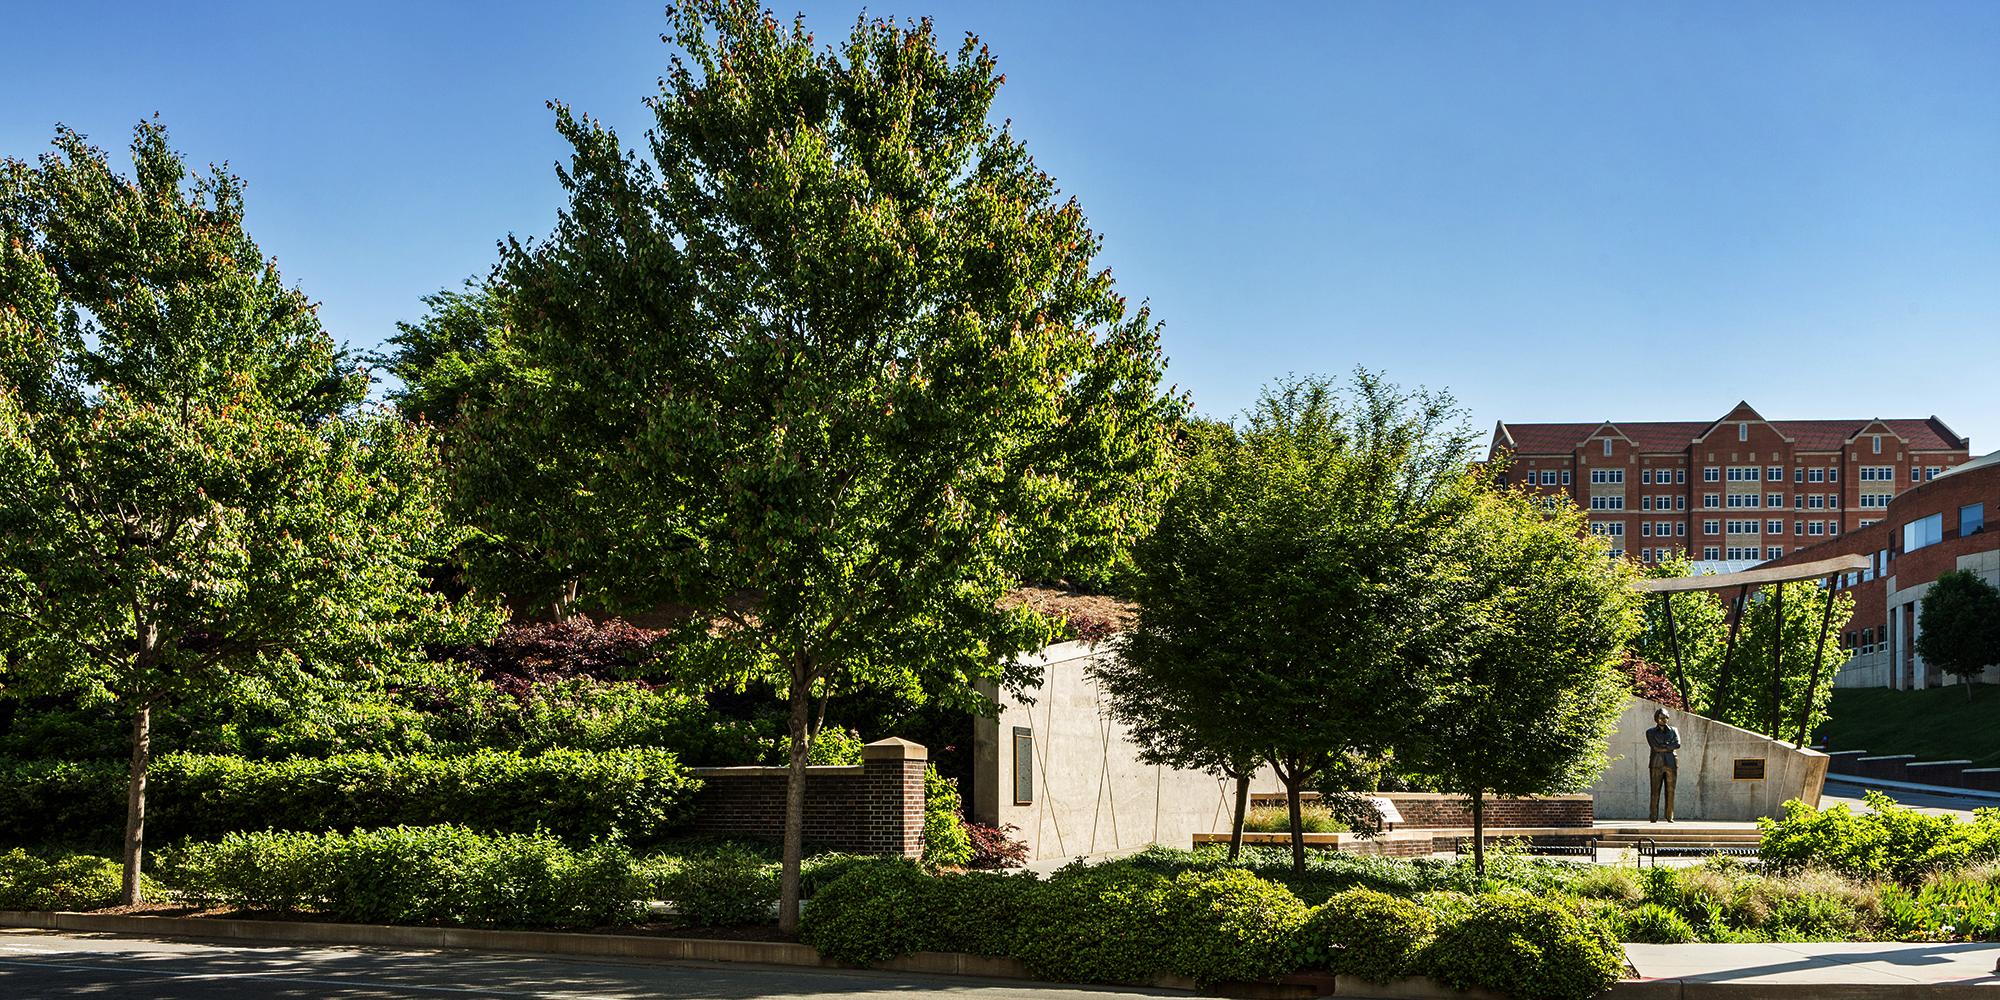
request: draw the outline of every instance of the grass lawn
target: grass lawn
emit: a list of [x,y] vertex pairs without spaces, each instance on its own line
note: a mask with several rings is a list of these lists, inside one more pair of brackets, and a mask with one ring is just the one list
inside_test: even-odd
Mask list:
[[1831,739],[1832,750],[1864,750],[1880,754],[1913,754],[1921,760],[1971,759],[1974,767],[2000,767],[2000,685],[1973,685],[1970,700],[1964,686],[1954,685],[1933,689],[1903,691],[1884,688],[1846,688],[1834,690],[1829,721],[1820,734]]

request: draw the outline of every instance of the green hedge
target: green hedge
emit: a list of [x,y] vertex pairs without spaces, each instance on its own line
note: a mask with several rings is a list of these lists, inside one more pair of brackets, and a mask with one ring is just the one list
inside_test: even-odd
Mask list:
[[[0,909],[27,910],[90,910],[114,905],[118,902],[122,885],[122,867],[116,859],[80,854],[36,855],[20,849],[0,853]],[[144,890],[152,892],[158,888],[151,878],[142,876]]]
[[1927,814],[1899,804],[1879,790],[1866,792],[1867,813],[1854,813],[1844,804],[1819,811],[1796,800],[1785,802],[1783,817],[1759,819],[1762,835],[1760,858],[1780,871],[1796,871],[1811,867],[1826,868],[1857,879],[1888,878],[1912,886],[1928,876],[2000,859],[2000,809],[1977,809],[1971,822],[1962,822],[1951,816]]
[[1428,910],[1414,901],[1361,887],[1340,893],[1313,910],[1300,933],[1305,959],[1310,965],[1380,983],[1405,975],[1436,933],[1436,919]]
[[947,872],[931,875],[917,863],[903,858],[843,863],[841,875],[824,885],[812,896],[801,923],[801,939],[832,959],[863,965],[919,951],[951,951],[1004,956],[1012,951],[1020,914],[1036,881],[1032,875],[1009,876],[982,872]]
[[1623,950],[1609,929],[1600,922],[1586,920],[1558,903],[1523,894],[1501,893],[1479,897],[1441,921],[1438,932],[1416,964],[1417,968],[1443,984],[1459,989],[1484,988],[1505,994],[1517,1000],[1584,1000],[1605,990],[1625,974]]
[[461,826],[429,826],[318,834],[294,832],[231,833],[217,843],[189,843],[160,852],[159,877],[195,905],[225,904],[280,911],[306,908],[344,920],[369,923],[422,924],[516,928],[585,928],[634,922],[644,914],[638,899],[644,893],[628,851],[614,841],[575,851],[556,838],[539,834],[484,835]]
[[[686,818],[699,781],[688,776],[673,753],[631,749],[594,752],[555,750],[529,755],[494,750],[449,757],[359,754],[265,762],[225,756],[173,754],[156,759],[149,773],[148,833],[156,842],[185,838],[213,839],[228,833],[263,829],[320,831],[382,826],[457,823],[483,831],[526,832],[538,829],[573,840],[618,835],[636,843],[656,840]],[[118,763],[39,761],[0,762],[0,816],[10,817],[0,835],[13,843],[117,843],[123,827],[126,770]]]

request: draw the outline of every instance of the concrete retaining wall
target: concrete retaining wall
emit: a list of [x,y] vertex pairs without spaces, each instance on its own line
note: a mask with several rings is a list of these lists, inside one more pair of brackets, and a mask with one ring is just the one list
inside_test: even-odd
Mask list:
[[[981,823],[1015,826],[1035,859],[1131,852],[1155,843],[1178,847],[1190,845],[1194,834],[1228,829],[1233,810],[1234,784],[1210,774],[1142,764],[1121,723],[1112,718],[1100,687],[1088,672],[1093,662],[1116,654],[1109,643],[1068,642],[1052,646],[1034,655],[1044,673],[1042,685],[1022,695],[1002,695],[998,718],[975,717],[974,797],[968,804],[969,817]],[[1033,744],[1032,787],[1025,803],[1017,801],[1014,741],[1015,730],[1025,730]],[[1252,792],[1282,791],[1282,787],[1266,769],[1253,780]]]
[[[1670,710],[1673,724],[1681,735],[1675,815],[1678,820],[1737,821],[1781,815],[1783,802],[1795,798],[1817,807],[1828,768],[1826,755],[1684,711]],[[1613,761],[1590,789],[1597,819],[1646,819],[1648,812],[1647,763],[1650,754],[1643,733],[1652,726],[1657,703],[1636,696],[1627,703],[1609,747]],[[1736,760],[1763,760],[1764,778],[1735,778]]]

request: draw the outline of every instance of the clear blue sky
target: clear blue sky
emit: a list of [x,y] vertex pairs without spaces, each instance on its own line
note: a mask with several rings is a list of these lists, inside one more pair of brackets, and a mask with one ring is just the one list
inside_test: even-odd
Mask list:
[[[1479,420],[1708,419],[1745,397],[1771,418],[1940,415],[1984,452],[2000,441],[2000,3],[1340,3],[1279,5],[948,2],[875,2],[875,14],[934,15],[949,37],[973,29],[992,46],[1008,79],[1000,103],[1043,166],[1081,199],[1126,294],[1151,301],[1165,325],[1173,377],[1211,415],[1239,411],[1273,375],[1372,366],[1400,381],[1452,388]],[[226,161],[248,179],[252,231],[343,339],[365,348],[419,312],[418,296],[488,268],[497,237],[546,233],[559,201],[551,166],[563,154],[543,101],[559,97],[636,137],[667,55],[658,3],[69,3],[13,4],[0,83],[0,153],[40,152],[60,120],[116,150],[139,118],[157,112],[191,158]],[[823,42],[845,32],[857,3],[803,4]]]

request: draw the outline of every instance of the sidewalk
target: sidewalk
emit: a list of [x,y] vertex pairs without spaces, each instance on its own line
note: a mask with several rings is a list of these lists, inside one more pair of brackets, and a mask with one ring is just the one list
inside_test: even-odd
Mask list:
[[[1935,943],[1804,943],[1800,944],[1627,944],[1624,948],[1642,980],[1678,980],[1686,984],[1781,985],[1796,988],[1782,991],[1793,996],[1797,987],[1976,986],[1995,988],[1993,995],[2000,999],[2000,977],[1994,970],[2000,959],[2000,944]],[[1827,990],[1825,995],[1843,994],[1860,990]],[[1867,989],[1869,995],[1883,996],[1877,989]],[[1756,991],[1745,991],[1742,996],[1756,996]]]

